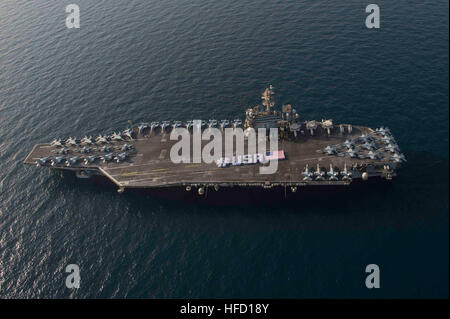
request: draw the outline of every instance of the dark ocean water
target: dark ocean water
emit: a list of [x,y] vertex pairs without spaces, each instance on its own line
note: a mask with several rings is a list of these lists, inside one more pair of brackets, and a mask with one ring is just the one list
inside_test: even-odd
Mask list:
[[[0,2],[0,298],[169,297],[448,297],[449,269],[449,204],[448,195],[449,115],[448,100],[449,70],[448,1],[376,1],[381,9],[381,29],[369,30],[364,27],[366,1],[293,1],[113,0],[40,1],[8,0]],[[21,163],[34,144],[58,137],[92,135],[126,127],[128,121],[204,118],[232,118],[243,115],[243,109],[258,102],[261,91],[270,83],[276,87],[279,103],[293,103],[304,119],[332,118],[336,121],[372,126],[389,126],[409,161],[392,184],[363,187],[352,191],[300,195],[295,200],[258,203],[257,196],[242,204],[220,205],[200,201],[186,202],[145,194],[117,194],[112,187],[102,187],[32,167],[25,167]],[[65,5],[75,2],[81,7],[81,29],[72,31],[65,27]],[[373,262],[381,266],[381,289],[369,291],[365,286],[365,266]],[[74,292],[65,287],[65,267],[72,262],[81,267],[81,288]]]

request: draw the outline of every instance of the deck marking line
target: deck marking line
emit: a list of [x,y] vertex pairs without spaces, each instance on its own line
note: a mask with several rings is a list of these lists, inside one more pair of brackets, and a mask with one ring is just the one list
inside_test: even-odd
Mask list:
[[121,176],[130,176],[137,175],[137,173],[139,172],[135,171],[133,172],[123,173],[119,175]]

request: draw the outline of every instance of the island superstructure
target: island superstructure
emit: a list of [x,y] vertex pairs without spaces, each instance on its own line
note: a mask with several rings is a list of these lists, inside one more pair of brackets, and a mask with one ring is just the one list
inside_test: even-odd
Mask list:
[[[23,163],[58,170],[74,171],[77,177],[87,178],[93,175],[103,175],[117,185],[119,193],[131,188],[146,188],[181,187],[188,191],[195,189],[200,195],[204,195],[209,187],[217,191],[222,187],[260,187],[268,189],[275,187],[283,187],[295,193],[299,187],[341,185],[349,185],[355,181],[382,180],[391,180],[396,174],[396,170],[406,161],[389,129],[382,127],[375,129],[367,127],[343,123],[335,124],[332,119],[323,119],[319,121],[302,119],[293,106],[289,104],[282,105],[280,110],[275,110],[274,88],[270,85],[262,95],[262,104],[246,109],[244,122],[240,119],[228,120],[178,121],[148,122],[132,126],[123,131],[92,137],[56,139],[49,143],[36,144]],[[283,159],[278,161],[278,168],[274,174],[260,174],[259,167],[264,164],[219,166],[214,163],[174,163],[169,156],[171,148],[178,141],[170,139],[171,130],[180,127],[188,129],[192,139],[194,124],[199,122],[202,130],[216,128],[222,130],[243,128],[244,134],[252,130],[277,128],[278,132],[278,149],[283,155]],[[203,146],[209,141],[201,141]],[[234,152],[236,156],[245,155]]]

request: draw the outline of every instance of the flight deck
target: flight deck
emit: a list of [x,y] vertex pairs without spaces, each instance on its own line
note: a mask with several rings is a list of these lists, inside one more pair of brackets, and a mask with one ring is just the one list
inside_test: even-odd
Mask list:
[[[70,166],[66,163],[56,164],[50,159],[57,153],[59,148],[50,144],[39,144],[35,146],[25,160],[25,164],[37,165],[37,160],[44,158],[49,158],[48,163],[41,165],[56,169],[82,171],[87,175],[94,173],[103,175],[121,188],[145,188],[179,186],[256,186],[269,187],[282,185],[291,186],[350,184],[351,179],[343,180],[305,179],[304,170],[308,167],[313,174],[318,168],[324,172],[329,171],[330,166],[340,171],[345,167],[352,171],[352,179],[362,176],[363,171],[368,171],[373,176],[394,177],[392,162],[390,168],[386,169],[386,165],[380,163],[379,159],[362,158],[329,154],[321,152],[329,145],[336,145],[355,139],[364,134],[373,134],[372,129],[361,127],[353,127],[352,134],[332,134],[328,136],[325,132],[317,131],[315,136],[298,137],[292,140],[278,140],[278,149],[283,150],[286,156],[285,160],[278,160],[278,168],[274,174],[260,174],[260,167],[265,164],[259,164],[219,167],[214,163],[194,163],[194,159],[191,154],[189,163],[173,163],[170,158],[170,151],[172,147],[178,140],[171,140],[169,132],[154,132],[142,136],[135,132],[138,138],[108,143],[110,151],[119,151],[123,145],[128,145],[129,151],[127,158],[122,161],[105,161],[101,159],[105,155],[100,146],[90,147],[89,153],[83,154],[79,146],[65,146],[67,155],[79,157],[78,161]],[[96,158],[91,164],[82,160],[88,156]],[[209,142],[202,140],[202,147]],[[269,141],[266,148],[269,149]]]

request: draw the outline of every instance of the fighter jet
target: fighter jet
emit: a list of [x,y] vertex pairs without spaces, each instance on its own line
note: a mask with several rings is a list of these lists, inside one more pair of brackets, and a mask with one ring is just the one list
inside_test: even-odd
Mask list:
[[399,150],[397,145],[395,144],[393,144],[389,143],[384,149],[389,152],[394,153],[398,151]]
[[314,121],[308,121],[306,124],[306,128],[309,130],[311,135],[314,135],[314,130],[317,129],[317,123]]
[[200,130],[206,126],[206,121],[202,120],[200,121],[195,121],[195,124],[194,122],[192,123],[194,128],[194,125],[197,130]]
[[138,127],[138,131],[140,135],[143,135],[145,130],[150,127],[149,124],[145,123],[141,123]]
[[325,176],[325,172],[322,171],[319,164],[317,164],[317,169],[314,173],[315,179],[318,180],[323,180],[324,176]]
[[239,119],[235,119],[233,122],[233,127],[236,128],[241,126],[242,125],[242,121]]
[[351,141],[347,139],[342,145],[343,145],[348,148],[352,148],[354,145],[353,141]]
[[68,153],[70,151],[66,148],[65,147],[58,149],[54,151],[57,154],[64,155]]
[[343,180],[351,180],[352,172],[350,171],[348,171],[347,166],[348,165],[344,164],[344,170],[340,172],[341,175]]
[[372,141],[372,137],[368,136],[370,135],[362,134],[358,139],[363,142],[365,143],[370,142]]
[[100,157],[102,159],[103,163],[105,163],[113,160],[114,156],[114,154],[113,153],[109,153]]
[[384,136],[380,139],[387,144],[394,143],[395,143],[395,141],[393,137],[389,136]]
[[77,164],[77,163],[80,159],[79,157],[75,156],[73,157],[71,157],[66,160],[66,165],[67,167]]
[[51,142],[51,146],[58,147],[63,147],[62,141],[59,139],[55,139]]
[[406,162],[406,159],[404,155],[402,154],[396,153],[391,157],[391,161],[392,160],[399,163],[400,162]]
[[107,153],[111,151],[111,147],[105,145],[99,150],[102,152]]
[[335,171],[334,172],[333,166],[334,165],[330,164],[330,169],[327,173],[327,174],[329,178],[329,180],[334,180],[334,181],[338,180],[338,177],[337,177],[339,173]]
[[159,122],[152,122],[150,126],[151,126],[151,132],[152,132],[157,128],[160,126]]
[[123,136],[131,140],[133,139],[133,133],[132,129],[129,128],[127,129],[122,132],[122,136]]
[[89,156],[84,159],[84,164],[87,165],[95,162],[98,158],[98,156],[96,155],[91,155],[93,156]]
[[329,120],[322,120],[321,124],[323,128],[327,130],[327,134],[330,135],[331,133],[331,129],[334,127],[333,122],[330,118]]
[[365,157],[368,158],[375,160],[376,159],[380,159],[381,157],[379,153],[377,152],[375,152],[371,150],[371,151],[368,152]]
[[231,123],[227,120],[222,120],[220,123],[220,128],[223,130]]
[[91,145],[93,144],[92,139],[92,137],[89,137],[89,138],[86,136],[82,138],[81,141],[81,145]]
[[84,147],[80,149],[80,153],[86,154],[91,152],[91,149],[88,147],[84,146]]
[[75,138],[69,137],[65,142],[66,145],[75,146],[77,145],[77,142]]
[[108,143],[108,141],[106,137],[101,135],[99,135],[96,139],[96,143],[100,145],[100,144],[104,144]]
[[170,121],[163,121],[161,125],[162,132],[163,131],[167,130],[166,129],[171,127],[171,125]]
[[113,158],[115,159],[117,163],[120,163],[121,161],[125,161],[128,155],[126,152],[122,152],[124,153],[120,153],[116,155],[117,156]]
[[307,181],[305,180],[311,181],[313,176],[313,173],[309,171],[309,168],[307,163],[305,169],[302,173],[302,176],[304,176],[303,180]]
[[353,158],[355,158],[359,157],[359,155],[358,151],[352,148],[349,148],[345,153],[345,155],[347,155]]
[[132,145],[131,145],[127,143],[125,144],[121,147],[121,151],[124,152],[129,150],[132,149]]
[[193,127],[193,123],[194,124],[192,120],[188,120],[190,121],[187,121],[185,125],[188,130],[189,130]]
[[208,128],[213,128],[217,127],[217,120],[211,119],[210,119],[207,125],[208,125]]
[[51,165],[53,166],[62,164],[65,160],[65,158],[63,157],[56,157],[51,160]]
[[172,125],[174,129],[175,128],[178,128],[182,126],[182,122],[180,121],[174,121]]
[[116,141],[123,141],[123,140],[122,136],[118,133],[115,132],[110,136],[111,140]]
[[390,130],[388,128],[380,127],[382,128],[378,128],[374,131],[379,135],[388,135],[390,134]]
[[329,145],[324,149],[322,151],[323,153],[329,155],[335,155],[337,152],[335,147]]
[[362,146],[362,148],[366,149],[370,151],[374,149],[375,147],[375,145],[371,142],[365,142]]
[[52,160],[48,157],[42,157],[44,158],[40,158],[36,160],[36,166],[43,166],[49,163]]

